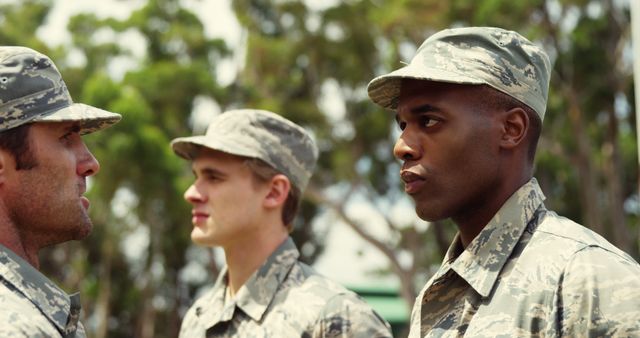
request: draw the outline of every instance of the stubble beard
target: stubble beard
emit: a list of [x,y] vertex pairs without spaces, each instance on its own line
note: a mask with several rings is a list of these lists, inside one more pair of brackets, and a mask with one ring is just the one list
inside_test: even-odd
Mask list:
[[79,240],[88,236],[93,226],[92,222],[81,202],[78,190],[67,187],[57,179],[59,177],[50,173],[46,178],[41,174],[24,180],[20,186],[20,191],[11,204],[9,210],[14,225],[21,236],[23,242],[27,241],[39,249],[44,247],[61,243],[72,240]]
[[14,225],[22,235],[23,239],[34,243],[39,248],[41,248],[73,240],[81,240],[88,236],[93,226],[91,221],[83,207],[70,201],[66,201],[53,205],[40,206],[30,211],[23,208],[12,209]]

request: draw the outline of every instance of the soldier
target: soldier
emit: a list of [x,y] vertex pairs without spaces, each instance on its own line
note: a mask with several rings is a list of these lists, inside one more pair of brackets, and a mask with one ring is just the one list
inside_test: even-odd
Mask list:
[[544,51],[517,33],[497,28],[471,27],[444,30],[433,35],[421,45],[409,65],[372,80],[367,87],[372,102],[395,112],[401,132],[393,150],[395,156],[402,161],[400,176],[405,185],[405,190],[415,201],[417,215],[428,222],[451,218],[459,229],[439,270],[427,283],[417,298],[412,312],[410,337],[467,336],[471,337],[520,336],[572,336],[581,337],[640,336],[640,266],[629,256],[592,231],[545,208],[544,197],[533,174],[534,156],[546,108],[550,63]]
[[171,144],[176,154],[191,161],[195,181],[186,191],[184,197],[192,206],[192,240],[198,245],[223,247],[225,254],[226,264],[213,287],[194,303],[186,314],[181,327],[180,337],[391,337],[388,324],[354,293],[316,273],[313,269],[298,260],[299,252],[289,235],[302,193],[315,167],[318,151],[311,138],[303,128],[271,112],[247,109],[226,112],[214,118],[205,135],[174,139]]
[[89,202],[83,195],[86,189],[86,178],[99,172],[99,164],[83,142],[81,136],[109,126],[120,120],[120,115],[82,104],[74,103],[58,70],[47,56],[25,47],[0,47],[0,308],[0,337],[85,337],[84,328],[79,321],[80,303],[78,294],[68,295],[38,271],[39,265],[38,253],[40,248],[86,237],[91,230],[92,224],[87,213]]

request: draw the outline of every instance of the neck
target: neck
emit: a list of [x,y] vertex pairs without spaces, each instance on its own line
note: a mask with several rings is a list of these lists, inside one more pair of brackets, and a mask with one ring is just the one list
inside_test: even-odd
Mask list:
[[270,231],[263,231],[249,235],[244,237],[242,241],[224,247],[226,261],[228,272],[228,285],[230,290],[230,294],[233,295],[241,288],[252,275],[266,260],[288,237],[288,233],[284,225],[278,224],[273,224],[269,226],[265,223],[263,229],[274,229]]
[[7,218],[5,213],[0,216],[0,244],[4,246],[25,260],[35,268],[39,270],[39,261],[38,254],[39,248],[28,244],[28,242],[24,240],[24,236],[20,233],[14,224]]
[[484,203],[477,204],[475,208],[468,209],[465,213],[452,219],[457,225],[459,229],[461,243],[465,249],[485,227],[509,198],[521,187],[531,179],[530,174],[524,173],[518,176],[513,175],[511,179],[506,179],[499,184],[496,184],[486,197]]

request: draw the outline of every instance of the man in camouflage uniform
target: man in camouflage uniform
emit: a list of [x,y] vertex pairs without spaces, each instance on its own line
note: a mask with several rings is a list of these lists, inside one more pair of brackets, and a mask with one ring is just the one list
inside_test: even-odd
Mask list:
[[173,150],[180,156],[191,161],[196,180],[185,193],[185,199],[192,204],[192,240],[198,245],[223,247],[225,254],[226,264],[213,287],[195,302],[185,315],[179,337],[391,337],[389,326],[357,295],[336,283],[321,276],[308,266],[298,261],[299,253],[289,235],[301,195],[315,167],[318,151],[311,138],[303,128],[271,112],[247,109],[226,112],[214,118],[204,136],[179,138],[172,141]]
[[457,224],[459,231],[449,249],[440,269],[427,283],[417,298],[412,312],[410,337],[495,337],[548,336],[581,337],[640,336],[640,267],[633,259],[597,234],[544,208],[544,197],[533,175],[534,155],[546,107],[550,67],[549,59],[541,49],[517,33],[496,28],[473,27],[444,30],[433,35],[422,44],[409,65],[370,81],[368,92],[372,101],[394,112],[401,132],[394,148],[394,155],[403,162],[400,175],[405,184],[405,191],[415,200],[417,214],[427,222],[450,218]]
[[89,234],[92,225],[87,213],[89,202],[83,195],[86,189],[86,177],[99,172],[99,165],[80,137],[113,124],[120,119],[120,115],[82,104],[73,103],[62,77],[51,60],[46,56],[28,48],[2,46],[0,50],[0,308],[0,337],[85,337],[84,328],[79,321],[80,303],[78,294],[68,295],[38,271],[39,266],[38,251],[44,247],[72,240],[82,239]]

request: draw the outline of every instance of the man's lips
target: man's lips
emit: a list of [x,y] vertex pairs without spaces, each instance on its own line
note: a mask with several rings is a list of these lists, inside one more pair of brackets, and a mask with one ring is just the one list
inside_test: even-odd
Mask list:
[[83,196],[85,194],[86,190],[86,183],[84,179],[82,179],[82,180],[78,185],[79,192],[81,203],[85,209],[87,211],[90,205],[90,202],[87,197]]
[[402,170],[400,174],[401,179],[405,184],[405,192],[409,194],[413,194],[421,190],[425,183],[425,178],[420,175],[414,172],[407,170]]
[[205,220],[209,217],[209,214],[205,212],[200,211],[192,210],[192,223],[194,224],[199,223]]
[[88,210],[90,205],[90,202],[87,197],[84,196],[80,196],[80,199],[83,206],[85,210]]

